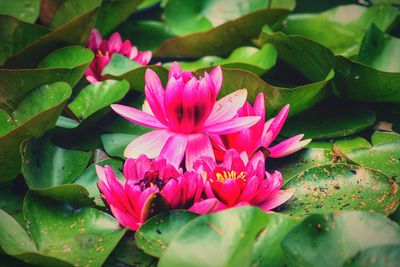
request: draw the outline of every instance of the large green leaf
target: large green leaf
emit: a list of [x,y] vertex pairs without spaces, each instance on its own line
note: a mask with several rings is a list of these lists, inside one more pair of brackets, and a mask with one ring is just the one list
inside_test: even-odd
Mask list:
[[285,181],[290,180],[293,176],[297,175],[310,168],[322,166],[323,165],[336,163],[345,162],[345,161],[329,150],[321,148],[306,148],[292,155],[285,157],[281,159],[275,159],[270,165],[274,169],[278,169],[282,174]]
[[116,133],[112,133],[110,134],[105,134],[101,136],[101,138],[104,148],[108,155],[112,156],[116,156],[121,158],[125,158],[124,155],[124,151],[128,144],[141,135],[142,134],[132,134]]
[[267,226],[270,220],[268,215],[258,208],[246,206],[227,210],[213,214],[199,217],[184,226],[176,235],[171,242],[168,248],[160,259],[159,264],[160,267],[169,266],[174,266],[178,267],[183,266],[211,266],[215,267],[220,266],[229,266],[236,267],[249,266],[252,259],[252,249],[258,233]]
[[106,35],[110,33],[117,26],[126,19],[127,19],[130,14],[133,13],[138,6],[143,0],[104,0],[101,7],[99,16],[96,22],[96,27],[100,30],[102,34]]
[[17,192],[16,187],[12,183],[8,183],[8,184],[3,183],[1,184],[0,193],[0,210],[2,210],[6,212],[16,220],[21,226],[25,226],[25,222],[22,211],[23,195],[19,192]]
[[29,23],[23,22],[13,17],[4,15],[0,15],[0,39],[1,43],[0,50],[0,65],[3,65],[7,59],[12,55],[15,54],[34,41],[40,37],[45,35],[49,33],[48,29],[44,27],[38,25],[34,25]]
[[13,16],[17,18],[22,21],[30,23],[34,23],[39,15],[40,5],[40,0],[24,0],[14,1],[4,0],[0,0],[0,14]]
[[395,132],[389,132],[379,131],[375,131],[371,137],[371,141],[373,145],[377,145],[382,144],[388,142],[396,141],[400,141],[400,134]]
[[37,69],[26,69],[20,70],[4,69],[0,69],[0,107],[8,111],[12,111],[25,96],[33,89],[41,85],[60,81],[64,81],[68,83],[73,87],[76,85],[83,75],[93,58],[93,53],[89,50],[82,47],[74,46],[59,49],[55,51],[42,60]]
[[268,222],[266,226],[259,234],[253,248],[252,265],[250,266],[271,267],[285,267],[284,254],[281,246],[281,242],[290,230],[297,224],[294,220],[289,217],[277,213],[275,214],[270,214],[268,217]]
[[375,247],[371,247],[364,250],[360,252],[354,257],[346,261],[345,267],[363,267],[367,266],[384,267],[396,267],[400,260],[400,245],[398,244],[396,245],[384,245]]
[[251,39],[257,37],[262,27],[266,24],[274,26],[281,22],[290,11],[287,9],[276,8],[274,9],[266,9],[257,11],[237,19],[225,23],[205,32],[191,34],[186,36],[169,39],[163,42],[159,48],[155,52],[155,57],[198,57],[210,55],[225,56],[236,48],[242,46],[248,45]]
[[61,26],[69,21],[73,20],[75,18],[84,13],[100,6],[103,0],[68,0],[63,3],[57,10],[50,24],[50,28],[54,29]]
[[23,162],[22,167],[22,172],[25,178],[26,182],[30,189],[44,189],[59,185],[72,183],[85,169],[91,157],[91,152],[72,150],[62,148],[55,145],[51,142],[51,136],[47,135],[39,139],[32,139],[26,142],[21,145],[21,153]]
[[399,13],[395,7],[387,6],[375,6],[368,8],[357,5],[344,5],[328,10],[318,14],[293,14],[289,16],[282,31],[288,34],[299,34],[310,38],[317,41],[333,50],[337,54],[347,56],[353,56],[357,54],[361,44],[365,32],[373,22],[381,29],[385,31],[394,23]]
[[171,241],[181,228],[199,215],[192,213],[185,210],[173,210],[175,211],[170,211],[159,214],[153,217],[140,227],[140,229],[136,232],[135,237],[136,243],[138,247],[148,254],[156,257],[160,257],[164,253],[168,246]]
[[28,193],[24,202],[24,212],[25,218],[29,221],[28,230],[31,237],[34,241],[40,252],[48,256],[60,259],[73,265],[99,266],[103,263],[122,237],[125,232],[111,216],[95,209],[87,208],[77,209],[62,203],[50,202],[46,199]]
[[129,83],[124,80],[120,81],[112,80],[107,80],[97,83],[88,85],[79,92],[75,98],[68,106],[69,110],[81,121],[86,119],[93,114],[98,111],[105,109],[110,110],[109,106],[114,103],[122,99],[126,94],[129,90]]
[[341,267],[349,257],[355,256],[360,251],[373,247],[385,245],[400,245],[400,229],[398,225],[382,215],[374,213],[355,211],[348,211],[324,214],[314,214],[307,218],[290,232],[281,243],[284,250],[286,262],[289,267],[306,266],[312,267],[316,266],[337,267]]
[[[168,29],[175,34],[182,36],[196,32],[204,32],[229,21],[234,20],[254,12],[265,9],[270,8],[271,6],[275,7],[273,3],[281,3],[282,1],[249,0],[245,3],[240,0],[228,0],[198,1],[194,2],[189,0],[169,0],[166,5],[164,13],[165,18]],[[295,4],[294,1],[287,1],[287,8],[292,10]]]
[[0,180],[4,181],[13,178],[20,172],[21,164],[21,159],[19,151],[19,144],[30,137],[38,137],[44,134],[46,131],[54,126],[63,108],[66,101],[71,96],[71,88],[68,84],[61,82],[48,85],[45,85],[38,88],[25,97],[14,112],[10,116],[4,111],[0,110],[0,167]]
[[322,80],[305,85],[292,88],[274,86],[267,83],[254,74],[244,70],[223,68],[223,84],[221,89],[220,96],[226,95],[239,89],[246,88],[248,92],[248,100],[252,103],[257,95],[262,92],[264,95],[267,108],[267,116],[271,116],[277,114],[280,109],[286,104],[291,104],[290,114],[293,115],[309,108],[322,99],[328,94],[325,86],[334,77],[333,70]]
[[29,43],[25,43],[25,46],[20,49],[17,53],[13,53],[13,56],[7,59],[5,66],[9,68],[33,68],[47,55],[57,49],[62,47],[74,45],[86,45],[87,40],[96,18],[97,7],[82,14],[65,24],[40,37],[42,38],[31,39]]
[[381,71],[390,72],[395,72],[400,73],[400,67],[398,63],[400,60],[400,39],[391,36],[386,34],[373,24],[366,33],[357,58],[357,61]]
[[390,177],[400,177],[400,139],[399,141],[387,142],[381,144],[375,145],[370,148],[363,148],[351,151],[345,155],[352,161],[360,165],[378,170],[384,173]]
[[186,70],[195,71],[202,68],[206,68],[219,65],[229,68],[237,68],[247,70],[256,74],[261,75],[274,66],[276,62],[277,57],[277,53],[274,47],[270,44],[265,44],[259,49],[252,47],[241,47],[234,50],[228,58],[222,58],[214,56],[207,56],[200,59],[196,61],[190,62],[179,62],[181,67]]
[[399,203],[400,197],[400,191],[396,183],[388,177],[380,172],[355,165],[339,164],[332,164],[319,167],[310,168],[295,176],[284,185],[284,189],[296,189],[295,195],[283,205],[282,210],[286,213],[297,216],[301,216],[314,213],[329,212],[341,210],[355,210],[377,211],[388,215],[395,211]]
[[[319,139],[348,136],[361,131],[369,127],[375,123],[376,119],[376,115],[374,111],[367,106],[362,104],[347,102],[340,102],[337,101],[329,103],[323,103],[294,117],[287,120],[284,127],[281,132],[282,135],[288,137],[293,136],[302,132],[307,138]],[[318,124],[318,128],[314,126]]]
[[365,139],[361,137],[350,137],[348,138],[342,139],[335,141],[333,148],[334,151],[339,152],[340,152],[341,155],[346,154],[354,150],[362,148],[369,148],[373,146]]

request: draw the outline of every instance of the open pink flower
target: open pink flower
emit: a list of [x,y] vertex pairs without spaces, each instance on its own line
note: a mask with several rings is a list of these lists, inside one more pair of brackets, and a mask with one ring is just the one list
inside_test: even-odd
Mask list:
[[220,136],[213,136],[213,143],[217,159],[222,160],[227,149],[234,149],[240,152],[245,151],[248,155],[252,155],[258,149],[262,147],[268,149],[269,157],[276,158],[283,157],[298,151],[307,145],[312,139],[300,140],[304,137],[303,133],[285,140],[273,146],[270,146],[281,130],[289,113],[289,105],[284,106],[277,116],[265,122],[265,106],[263,93],[259,93],[256,98],[253,107],[247,101],[239,111],[238,111],[237,117],[255,116],[259,116],[261,117],[260,121],[251,127],[243,129],[241,131]]
[[218,203],[213,210],[213,212],[232,207],[247,205],[257,206],[267,212],[282,204],[292,197],[295,191],[291,190],[280,190],[283,182],[281,173],[276,171],[272,174],[265,171],[265,158],[262,152],[258,152],[249,160],[245,152],[239,153],[235,150],[228,150],[225,154],[224,161],[219,165],[211,158],[203,157],[196,161],[194,167],[205,179],[204,192],[208,199],[216,199]]
[[182,174],[182,170],[177,170],[171,165],[167,164],[165,159],[159,158],[151,160],[142,154],[137,160],[129,159],[124,163],[123,173],[126,179],[123,183],[118,180],[111,167],[107,166],[104,167],[96,166],[97,174],[100,180],[98,184],[104,198],[116,218],[123,226],[128,227],[132,230],[137,230],[149,217],[151,213],[148,208],[156,208],[149,205],[156,195],[163,197],[167,206],[166,209],[190,208],[191,211],[201,214],[210,211],[206,208],[215,206],[216,202],[208,201],[202,203],[200,200],[203,188],[203,181],[200,175],[193,171]]
[[88,69],[85,73],[86,79],[91,83],[95,83],[99,81],[106,80],[101,74],[103,70],[109,62],[113,54],[116,53],[123,55],[136,62],[142,65],[146,65],[150,62],[152,55],[151,51],[139,51],[136,46],[132,46],[131,42],[128,40],[122,41],[121,35],[118,33],[113,33],[108,40],[103,40],[101,35],[97,29],[93,29],[89,38],[88,44],[88,48],[94,52],[95,56]]
[[214,68],[209,74],[205,72],[204,77],[196,78],[188,71],[182,71],[180,65],[176,62],[171,65],[168,82],[165,91],[157,74],[149,68],[145,73],[145,93],[147,102],[142,111],[131,107],[115,104],[111,106],[115,112],[132,122],[156,129],[137,138],[128,145],[124,153],[125,157],[137,158],[141,154],[145,154],[151,158],[159,156],[166,158],[173,166],[179,166],[185,155],[187,170],[191,169],[194,161],[201,156],[208,156],[214,159],[214,155],[209,135],[229,134],[254,125],[261,118],[257,116],[236,117],[237,112],[245,103],[247,95],[247,90],[241,89],[222,98],[218,101],[216,100],[222,84],[222,72],[220,67]]

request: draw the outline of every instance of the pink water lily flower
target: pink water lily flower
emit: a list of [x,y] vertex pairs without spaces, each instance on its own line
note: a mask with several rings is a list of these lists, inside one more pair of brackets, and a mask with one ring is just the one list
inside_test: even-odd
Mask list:
[[259,116],[261,117],[260,121],[251,127],[243,129],[235,133],[218,136],[213,136],[213,143],[216,156],[218,160],[222,160],[227,149],[234,149],[240,152],[244,151],[249,155],[253,154],[260,148],[266,148],[268,151],[269,157],[276,158],[283,157],[298,151],[307,145],[312,140],[310,139],[300,140],[304,137],[303,133],[285,140],[275,145],[271,146],[271,143],[275,140],[282,128],[285,122],[289,112],[289,105],[284,106],[277,116],[265,122],[265,105],[263,93],[259,93],[256,98],[253,107],[247,101],[239,111],[238,111],[237,117],[255,116]]
[[295,190],[281,190],[283,182],[281,172],[275,171],[272,175],[265,170],[265,158],[262,152],[258,152],[249,160],[245,152],[239,153],[235,150],[227,150],[222,163],[218,165],[212,158],[203,157],[195,162],[195,168],[205,179],[204,190],[205,194],[208,199],[215,199],[219,202],[212,211],[213,212],[232,207],[245,205],[258,206],[266,212],[268,212],[282,204],[293,196]]
[[194,171],[182,173],[182,170],[178,170],[171,165],[166,163],[166,159],[158,158],[151,160],[144,155],[142,155],[136,160],[129,158],[125,163],[123,169],[123,173],[125,177],[125,182],[119,181],[111,167],[107,166],[104,167],[96,166],[97,174],[100,180],[98,184],[100,190],[112,213],[115,217],[123,226],[128,227],[132,230],[137,230],[149,217],[151,213],[148,208],[154,209],[158,207],[151,207],[150,203],[156,194],[164,198],[166,204],[165,209],[189,209],[193,212],[201,214],[206,213],[217,204],[215,201],[200,201],[203,188],[203,178]]
[[245,103],[247,96],[247,90],[241,89],[224,97],[217,101],[217,97],[222,84],[222,72],[220,67],[214,68],[209,74],[205,72],[203,77],[197,78],[188,71],[183,71],[177,62],[171,65],[167,86],[165,90],[156,73],[149,68],[145,73],[145,93],[147,102],[142,111],[131,107],[115,104],[111,106],[115,112],[132,122],[156,129],[133,140],[126,148],[124,153],[125,157],[137,158],[140,154],[144,154],[151,158],[159,156],[166,158],[173,166],[179,166],[185,155],[186,167],[190,171],[195,160],[201,156],[215,157],[209,136],[236,132],[254,125],[261,118],[258,116],[236,117],[237,112]]
[[150,62],[152,55],[151,51],[139,51],[136,46],[133,46],[129,40],[122,41],[121,35],[117,32],[112,34],[108,40],[103,39],[100,33],[97,29],[93,29],[89,38],[87,47],[93,51],[95,55],[94,59],[91,63],[88,69],[85,73],[86,79],[91,83],[95,83],[106,79],[102,76],[102,72],[107,65],[111,59],[112,55],[115,53],[123,55],[136,62],[142,65],[146,65]]

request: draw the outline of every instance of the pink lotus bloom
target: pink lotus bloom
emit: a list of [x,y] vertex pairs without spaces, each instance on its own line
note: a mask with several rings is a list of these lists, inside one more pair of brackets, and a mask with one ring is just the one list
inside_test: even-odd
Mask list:
[[206,213],[217,204],[215,201],[200,201],[203,188],[203,180],[200,175],[193,171],[182,174],[182,170],[177,170],[171,165],[167,164],[165,159],[159,158],[151,160],[142,154],[137,160],[129,159],[124,163],[123,173],[126,179],[124,183],[118,180],[111,167],[107,166],[104,167],[96,166],[97,174],[100,180],[98,184],[104,198],[116,218],[123,226],[128,227],[132,230],[136,230],[149,218],[150,214],[149,208],[156,208],[149,205],[157,193],[165,199],[166,209],[189,209],[193,212],[201,214]]
[[168,82],[165,91],[157,74],[149,68],[145,73],[145,89],[146,101],[142,111],[131,107],[115,104],[111,106],[115,112],[132,122],[156,129],[133,140],[127,147],[124,153],[125,157],[137,158],[141,154],[145,154],[151,158],[159,156],[166,158],[170,164],[178,167],[185,155],[186,167],[190,171],[195,160],[201,156],[206,156],[214,158],[214,154],[209,136],[236,132],[253,125],[261,118],[257,116],[236,117],[237,112],[245,103],[247,95],[247,90],[241,89],[222,98],[218,101],[216,100],[222,84],[222,72],[220,67],[214,68],[209,74],[205,72],[204,77],[196,78],[188,71],[182,71],[180,65],[176,62],[171,65]]
[[152,55],[151,51],[139,51],[136,46],[132,46],[131,42],[128,40],[122,41],[121,35],[118,33],[113,33],[108,40],[103,40],[101,35],[97,29],[93,29],[89,38],[88,44],[88,48],[94,52],[95,56],[88,69],[85,73],[86,79],[91,83],[95,83],[106,79],[101,74],[103,70],[109,62],[113,54],[115,53],[123,55],[136,62],[142,65],[146,65],[150,62]]
[[216,199],[218,203],[213,210],[213,212],[232,207],[245,205],[258,206],[266,212],[268,212],[282,204],[293,196],[295,190],[280,190],[283,182],[281,173],[276,171],[272,174],[265,171],[265,158],[262,152],[258,152],[249,160],[246,153],[239,154],[236,150],[227,150],[223,162],[219,165],[211,158],[203,157],[195,162],[195,169],[205,178],[204,191],[208,199]]
[[298,151],[307,145],[312,139],[300,140],[304,137],[303,133],[285,140],[273,146],[270,146],[281,130],[289,113],[289,105],[284,106],[277,116],[265,122],[265,105],[263,93],[259,93],[256,98],[253,107],[247,101],[239,111],[238,111],[237,117],[255,116],[259,116],[261,117],[260,121],[251,127],[243,129],[238,132],[220,136],[213,136],[213,143],[217,159],[222,160],[227,149],[234,149],[240,152],[244,151],[250,156],[256,152],[260,148],[266,148],[269,153],[269,157],[276,158],[283,157]]

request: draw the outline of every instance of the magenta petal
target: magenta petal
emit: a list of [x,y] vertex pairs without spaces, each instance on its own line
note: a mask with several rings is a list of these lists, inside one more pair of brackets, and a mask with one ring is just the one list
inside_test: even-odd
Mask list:
[[273,158],[277,158],[286,156],[295,152],[296,152],[304,147],[310,142],[311,142],[311,139],[307,139],[302,141],[300,141],[303,137],[305,135],[301,134],[296,136],[295,136],[285,140],[270,148],[269,149],[270,154],[269,156]]
[[246,117],[240,117],[226,121],[221,122],[211,125],[204,127],[204,132],[206,132],[210,134],[228,134],[236,132],[238,132],[241,130],[252,126],[260,120],[260,116],[250,116]]
[[190,136],[189,134],[186,150],[186,160],[185,165],[187,170],[191,170],[193,167],[194,162],[202,156],[209,157],[213,159],[214,161],[214,155],[212,147],[210,140],[208,136],[203,134],[191,134]]
[[213,191],[212,190],[211,186],[209,181],[205,181],[204,186],[204,192],[208,199],[209,198],[214,198],[216,197]]
[[223,78],[222,71],[220,66],[216,66],[209,74],[214,84],[215,92],[216,90],[215,95],[218,95],[220,90],[222,86]]
[[162,148],[161,153],[160,151],[160,156],[166,159],[168,163],[172,165],[176,168],[179,168],[180,163],[181,163],[184,156],[188,138],[187,135],[179,134],[175,134],[171,136],[170,137]]
[[137,173],[138,179],[141,179],[145,177],[146,172],[148,172],[151,168],[152,170],[152,162],[146,155],[142,154],[137,158],[136,162],[137,166]]
[[260,208],[267,212],[279,206],[284,203],[288,200],[294,195],[295,191],[294,189],[290,189],[286,190],[280,190],[268,197],[265,201],[265,202],[260,205]]
[[110,208],[112,212],[115,217],[119,222],[119,223],[125,227],[126,227],[130,228],[130,230],[134,231],[138,229],[142,222],[138,222],[140,221],[136,218],[128,214],[113,206],[110,207]]
[[100,49],[99,48],[103,40],[101,35],[99,31],[97,29],[93,29],[91,32],[88,43],[88,48],[92,50]]
[[174,62],[173,62],[170,67],[170,68],[168,76],[168,80],[169,79],[172,77],[176,78],[176,79],[181,76],[182,72],[182,70],[179,64],[180,63]]
[[112,34],[108,40],[108,48],[111,53],[119,52],[121,48],[122,44],[122,39],[120,34],[116,32]]
[[161,81],[156,73],[152,69],[147,69],[145,76],[145,93],[147,102],[156,118],[165,125],[167,124],[165,111],[164,106],[164,102],[165,92],[163,87]]
[[128,158],[125,162],[124,164],[123,171],[124,176],[126,179],[127,180],[136,180],[138,179],[137,175],[136,160],[135,160],[132,158]]
[[269,127],[268,131],[271,131],[272,133],[272,140],[273,140],[277,137],[283,126],[285,122],[289,112],[290,105],[288,104],[286,104],[274,119]]
[[256,98],[254,102],[253,109],[254,107],[255,114],[260,116],[262,117],[261,119],[264,124],[265,118],[265,104],[264,95],[263,93],[259,93]]
[[208,118],[205,123],[206,126],[214,124],[219,122],[228,120],[236,116],[238,111],[244,104],[246,100],[247,96],[247,89],[242,89],[234,92],[222,98],[215,103],[213,108]]
[[127,158],[138,158],[141,154],[145,155],[150,158],[154,158],[160,155],[161,150],[169,138],[175,134],[167,130],[154,130],[134,139],[131,143],[129,143],[124,152],[124,156]]
[[213,212],[213,211],[217,206],[219,201],[218,200],[214,198],[209,198],[211,199],[207,199],[194,204],[193,206],[189,208],[189,211],[199,214],[205,214]]
[[240,201],[251,202],[256,196],[260,187],[260,181],[258,177],[257,176],[253,176],[247,183],[243,191],[239,200]]
[[112,109],[121,116],[130,121],[137,124],[148,127],[153,128],[160,128],[162,129],[167,127],[164,125],[158,120],[155,117],[137,109],[127,106],[117,104],[113,104],[112,106],[111,104]]
[[138,55],[134,60],[138,63],[144,66],[147,65],[150,61],[152,57],[152,52],[150,51],[140,51]]
[[161,193],[167,201],[171,208],[174,209],[179,208],[180,200],[181,195],[180,188],[176,180],[172,179],[164,186],[164,187],[161,192]]

